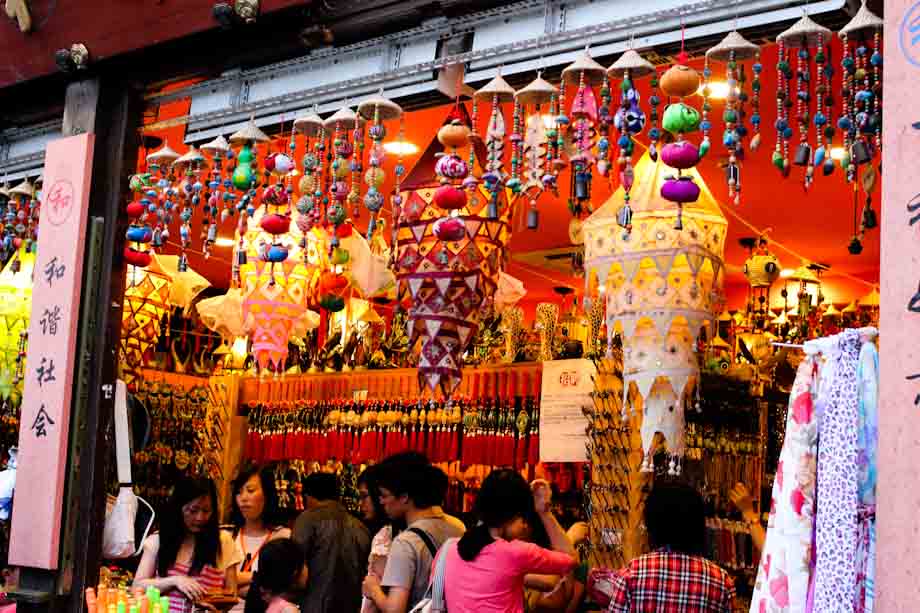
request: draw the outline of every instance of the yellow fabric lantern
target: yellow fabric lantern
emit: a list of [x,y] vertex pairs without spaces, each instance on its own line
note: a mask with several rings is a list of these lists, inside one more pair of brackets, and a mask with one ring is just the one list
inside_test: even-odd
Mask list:
[[646,456],[643,468],[650,471],[655,434],[664,435],[671,458],[671,474],[680,473],[678,461],[685,449],[683,408],[699,378],[699,366],[695,349],[700,329],[705,324],[714,325],[722,306],[723,255],[727,224],[718,204],[695,168],[685,172],[702,189],[699,199],[682,207],[682,229],[675,229],[679,211],[675,205],[661,197],[661,186],[672,171],[645,153],[635,168],[635,182],[630,193],[633,212],[631,233],[618,225],[617,212],[625,199],[622,187],[584,223],[586,277],[589,288],[595,283],[605,288],[606,312],[608,335],[622,334],[623,343],[625,401],[634,389],[632,407],[643,412],[641,434]]
[[0,382],[0,397],[6,398],[15,390],[21,391],[21,383],[17,375],[19,371],[16,359],[19,354],[21,335],[28,331],[32,301],[32,278],[36,255],[21,248],[18,253],[8,261],[0,274]]

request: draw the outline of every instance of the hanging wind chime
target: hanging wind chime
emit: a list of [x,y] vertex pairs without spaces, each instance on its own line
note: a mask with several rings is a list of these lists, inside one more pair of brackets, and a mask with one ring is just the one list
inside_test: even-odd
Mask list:
[[[634,49],[629,49],[607,70],[609,77],[621,76],[619,106],[614,116],[614,126],[619,132],[617,143],[618,151],[617,168],[620,183],[624,191],[624,202],[617,214],[619,225],[625,228],[627,232],[631,231],[633,214],[630,204],[630,194],[634,181],[633,155],[634,151],[634,137],[644,129],[646,118],[640,106],[640,95],[634,84],[634,80],[650,75],[655,75],[655,67],[642,57]],[[656,143],[661,133],[650,134],[651,143],[648,151],[653,159],[657,159]],[[657,121],[657,95],[656,103],[653,107],[653,115]]]
[[301,195],[296,204],[296,208],[298,212],[297,224],[303,235],[301,247],[306,247],[306,236],[309,231],[316,226],[322,225],[324,190],[324,183],[325,126],[321,117],[314,112],[304,117],[297,118],[293,124],[293,131],[303,135],[305,140],[304,155],[302,162],[303,175],[298,183],[298,191]]
[[367,241],[371,240],[375,231],[377,222],[376,218],[385,201],[385,197],[380,190],[386,178],[386,174],[382,167],[386,157],[383,147],[383,141],[386,136],[386,129],[383,122],[400,119],[402,115],[402,107],[379,95],[362,102],[358,107],[358,114],[371,124],[368,131],[372,144],[368,161],[369,168],[365,174],[364,179],[368,188],[363,200],[365,208],[369,211],[370,215],[367,232]]
[[[520,152],[523,146],[520,128],[520,115],[519,106],[515,104],[512,120],[512,133],[508,136],[502,105],[514,101],[515,91],[499,74],[473,94],[474,114],[478,113],[478,106],[486,102],[492,104],[485,137],[486,155],[485,171],[481,178],[490,195],[485,215],[490,219],[497,219],[501,213],[499,209],[502,191],[506,186],[517,193],[521,190],[520,169]],[[511,172],[507,175],[504,169],[504,150],[506,140],[511,145]],[[464,188],[475,191],[477,184],[474,176],[463,173],[465,179]],[[470,147],[470,164],[464,163],[464,167],[471,171],[474,167],[474,147]],[[447,169],[449,165],[442,157],[437,163]]]
[[744,157],[743,137],[748,133],[744,124],[745,114],[744,103],[747,96],[743,89],[746,79],[743,64],[738,64],[756,57],[759,53],[759,47],[748,41],[737,31],[731,31],[718,45],[706,51],[706,65],[704,69],[704,93],[703,120],[707,125],[704,130],[709,131],[708,114],[711,109],[708,97],[711,72],[710,61],[724,63],[726,67],[725,80],[728,91],[726,97],[723,118],[725,125],[722,141],[729,155],[725,170],[729,197],[735,205],[740,205],[741,182],[739,161]]
[[[528,229],[537,229],[539,222],[538,197],[547,189],[555,191],[557,170],[554,169],[554,146],[558,134],[555,123],[555,104],[559,89],[546,81],[538,72],[537,78],[515,94],[515,102],[522,110],[522,114],[526,116],[523,148],[524,160],[524,179],[522,191],[527,197],[529,201],[527,224]],[[549,105],[548,113],[545,105]]]
[[173,210],[176,204],[176,190],[170,185],[174,177],[172,171],[172,164],[181,156],[169,147],[168,142],[165,142],[162,148],[150,154],[146,158],[148,174],[135,175],[130,182],[131,188],[137,193],[143,194],[139,201],[148,207],[148,213],[156,216],[156,224],[153,230],[153,235],[151,244],[153,248],[158,248],[166,244],[170,236],[169,227],[173,219]]
[[347,219],[347,204],[353,204],[357,196],[352,196],[355,191],[355,164],[352,159],[355,154],[355,144],[349,140],[349,133],[354,132],[353,136],[357,135],[359,124],[357,116],[349,107],[343,107],[323,122],[327,132],[332,132],[334,158],[331,163],[332,181],[329,191],[331,199],[326,208],[326,221],[331,228],[332,239],[329,247],[333,249],[339,246],[340,228]]
[[[27,253],[35,253],[37,246],[37,228],[40,209],[36,186],[27,177],[18,185],[8,191],[7,209],[4,220],[3,250],[11,255],[3,260],[5,261],[23,250]],[[16,273],[20,272],[21,262],[17,255],[11,265],[11,272]]]
[[[188,151],[174,162],[173,168],[181,177],[178,190],[184,204],[180,217],[184,224],[189,223],[202,202],[202,196],[205,192],[205,186],[202,180],[202,174],[207,175],[208,166],[207,161],[203,154],[193,144]],[[209,198],[204,198],[205,203],[202,209],[202,250],[206,259],[209,255],[209,247],[216,239],[217,223],[217,210],[213,212],[214,218],[212,222]]]
[[[868,9],[864,0],[855,16],[839,33],[843,46],[843,78],[841,115],[837,124],[843,133],[845,151],[841,163],[848,181],[854,184],[854,234],[848,248],[849,252],[854,255],[861,253],[865,232],[878,226],[877,214],[872,206],[872,194],[877,182],[878,172],[871,162],[881,153],[881,109],[882,87],[881,71],[883,64],[881,34],[884,22]],[[859,183],[866,195],[861,216],[859,212]],[[858,166],[864,167],[858,184],[856,180]]]
[[[815,167],[822,165],[827,153],[823,143],[824,131],[827,120],[822,100],[828,90],[822,82],[827,75],[825,45],[830,39],[831,31],[817,24],[806,13],[801,19],[777,37],[777,41],[780,46],[780,61],[778,65],[779,80],[783,85],[782,89],[778,86],[778,107],[781,103],[784,112],[782,125],[777,120],[777,132],[782,126],[783,152],[783,171],[788,175],[788,141],[792,134],[788,110],[795,106],[799,140],[792,163],[797,166],[805,168],[804,186],[807,190],[813,184]],[[794,100],[789,98],[792,75],[797,79]],[[816,134],[815,146],[810,143],[809,136],[813,124]],[[796,55],[795,71],[793,73],[789,57],[792,52]],[[814,57],[816,72],[812,79],[812,61]],[[815,112],[812,115],[813,97]],[[780,92],[785,98],[780,101]]]
[[574,87],[575,91],[572,100],[569,117],[562,114],[557,119],[558,128],[566,127],[569,140],[569,158],[572,180],[568,205],[571,214],[576,217],[581,217],[583,213],[590,212],[592,169],[596,162],[594,148],[597,141],[598,105],[594,88],[604,83],[606,79],[606,69],[594,60],[586,49],[576,60],[562,71],[562,88],[560,98],[564,105],[566,87]]
[[207,201],[214,216],[221,223],[225,223],[236,213],[235,204],[237,198],[233,190],[232,180],[224,175],[224,160],[229,159],[231,152],[229,144],[223,136],[219,135],[211,141],[201,146],[200,150],[211,157],[212,163],[208,184]]
[[688,57],[683,50],[678,56],[678,62],[665,72],[660,79],[660,87],[667,96],[678,98],[678,102],[671,103],[665,109],[663,119],[663,128],[675,136],[675,142],[666,144],[661,150],[661,160],[668,166],[677,170],[677,175],[667,178],[662,185],[661,194],[664,199],[673,202],[677,205],[677,214],[673,227],[678,230],[683,229],[682,213],[684,204],[696,202],[700,194],[700,189],[691,176],[682,175],[682,171],[695,167],[709,149],[709,142],[704,140],[700,148],[685,139],[685,136],[698,130],[701,124],[701,114],[683,101],[700,89],[700,75],[696,70],[686,65]]

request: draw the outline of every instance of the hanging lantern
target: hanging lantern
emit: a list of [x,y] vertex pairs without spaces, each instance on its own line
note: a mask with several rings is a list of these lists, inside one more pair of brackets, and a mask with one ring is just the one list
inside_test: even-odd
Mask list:
[[[831,31],[816,23],[806,14],[796,23],[777,37],[777,42],[782,45],[783,61],[788,67],[790,62],[784,53],[796,52],[796,89],[794,106],[788,98],[789,80],[792,74],[791,68],[781,72],[787,98],[783,102],[784,111],[795,106],[799,135],[799,141],[793,160],[793,164],[806,168],[804,183],[806,190],[813,182],[815,166],[822,164],[827,153],[823,143],[824,130],[827,120],[821,98],[826,92],[826,87],[820,83],[825,75],[826,56],[825,45],[830,39]],[[812,124],[816,127],[817,139],[815,147],[809,142],[809,135]],[[815,58],[817,69],[817,76],[813,80],[811,74],[811,57]],[[789,118],[785,115],[786,124],[782,125],[784,136],[791,133],[791,128],[788,124]],[[813,95],[815,96],[817,111],[813,117],[811,112]],[[788,153],[785,153],[784,168],[788,162]],[[781,128],[778,122],[777,129]]]
[[[614,117],[614,125],[619,132],[617,146],[620,153],[617,162],[620,183],[624,191],[624,201],[617,218],[628,233],[632,228],[632,210],[630,206],[630,193],[634,179],[632,160],[634,149],[634,136],[643,130],[645,123],[645,116],[640,106],[640,96],[632,81],[656,73],[654,66],[638,54],[635,50],[629,49],[608,69],[608,75],[612,78],[619,76],[622,78],[621,85],[620,105]],[[650,142],[649,153],[653,159],[657,159],[657,151],[656,144],[660,137],[660,131],[655,126],[649,133]],[[658,101],[656,97],[653,107],[653,114],[656,121],[658,117],[657,111]]]
[[[326,174],[324,170],[326,131],[323,120],[315,112],[303,117],[297,118],[293,123],[293,130],[305,137],[305,154],[302,162],[303,174],[298,184],[299,197],[296,204],[298,228],[305,237],[312,228],[324,225],[324,210],[323,201],[325,192],[324,181]],[[301,248],[306,246],[302,243]]]
[[[457,104],[448,116],[446,123],[405,181],[396,220],[397,236],[394,246],[399,300],[409,302],[408,327],[411,345],[421,339],[418,373],[420,386],[434,390],[439,387],[445,395],[450,395],[461,381],[462,357],[475,335],[481,317],[490,311],[503,261],[516,195],[507,187],[499,191],[498,218],[493,220],[485,213],[494,194],[486,184],[480,184],[468,193],[458,189],[451,183],[465,178],[469,167],[455,150],[470,139],[465,108]],[[457,219],[465,226],[465,234],[458,240],[442,240],[439,235],[449,239],[458,238],[451,228],[445,228],[444,206],[453,207],[462,202],[446,189],[460,191],[464,198],[461,206],[452,209],[448,219]],[[437,167],[438,177],[434,182],[429,174],[432,163]],[[447,154],[437,155],[443,146]]]
[[[704,323],[714,324],[721,305],[721,289],[726,222],[720,208],[695,168],[688,168],[686,179],[700,189],[700,197],[684,206],[682,231],[675,229],[677,213],[663,194],[663,188],[671,179],[666,178],[663,158],[667,157],[663,149],[661,159],[655,163],[647,152],[635,167],[636,179],[632,197],[634,231],[628,235],[619,230],[618,211],[625,193],[622,186],[584,224],[585,246],[586,292],[597,283],[600,297],[606,299],[606,317],[609,346],[617,333],[623,339],[624,393],[632,396],[632,407],[642,415],[641,437],[646,455],[642,468],[650,471],[656,431],[663,434],[671,457],[670,473],[680,473],[679,458],[684,452],[684,406],[692,401],[692,389],[698,382],[699,367],[695,349],[699,331]],[[692,86],[692,80],[683,75],[685,92]]]
[[367,233],[368,241],[373,236],[376,228],[376,218],[385,201],[385,197],[380,190],[387,176],[381,167],[386,157],[382,142],[387,134],[383,122],[402,118],[402,110],[400,106],[393,102],[378,95],[363,102],[358,107],[358,114],[371,124],[369,131],[372,144],[368,162],[369,167],[364,178],[368,188],[364,198],[364,204],[370,214]]
[[333,149],[335,156],[331,164],[331,184],[329,188],[329,203],[325,211],[325,223],[332,227],[332,238],[330,244],[331,249],[337,247],[339,243],[338,231],[347,218],[347,207],[350,201],[353,201],[354,179],[351,159],[355,152],[355,143],[349,139],[349,133],[356,130],[358,126],[358,116],[348,107],[342,107],[324,122],[326,132],[332,134],[333,142]]
[[[527,228],[534,230],[539,226],[539,212],[537,208],[537,199],[546,188],[556,192],[556,178],[558,171],[554,169],[553,163],[555,152],[553,145],[558,136],[555,120],[555,105],[558,89],[549,83],[538,73],[537,78],[515,94],[515,102],[525,117],[525,134],[523,146],[524,185],[522,191],[530,201],[527,217]],[[547,104],[550,122],[544,121],[544,108]]]
[[[737,31],[732,31],[717,45],[706,52],[707,65],[703,75],[708,82],[710,74],[709,61],[724,63],[726,67],[725,81],[728,89],[723,116],[725,127],[722,141],[729,154],[726,170],[729,197],[735,205],[739,205],[741,188],[739,159],[743,158],[744,150],[743,139],[747,132],[744,123],[745,116],[744,103],[746,96],[743,90],[745,80],[744,65],[738,63],[758,57],[760,47],[748,41]],[[708,113],[709,108],[705,108],[703,113]],[[708,100],[703,103],[708,106]]]
[[[562,87],[576,87],[569,116],[561,115],[557,120],[558,127],[567,126],[570,148],[569,162],[571,166],[572,181],[568,206],[573,216],[580,217],[583,212],[590,212],[592,169],[596,161],[593,151],[597,140],[598,108],[597,98],[593,88],[604,84],[606,80],[606,70],[592,58],[587,49],[562,71]],[[560,100],[565,101],[564,89],[560,95]]]

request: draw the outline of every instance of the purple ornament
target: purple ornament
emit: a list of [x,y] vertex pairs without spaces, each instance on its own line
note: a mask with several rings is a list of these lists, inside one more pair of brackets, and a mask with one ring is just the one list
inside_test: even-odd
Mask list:
[[451,179],[461,179],[467,176],[468,172],[468,164],[458,156],[452,155],[443,156],[436,162],[435,171],[438,175]]
[[674,179],[667,179],[661,189],[661,194],[664,199],[677,203],[691,203],[696,201],[699,197],[700,193],[700,189],[690,177],[681,177]]
[[699,151],[697,147],[688,141],[678,141],[676,142],[667,144],[662,147],[661,154],[662,161],[670,167],[683,170],[691,168],[695,166],[699,160]]

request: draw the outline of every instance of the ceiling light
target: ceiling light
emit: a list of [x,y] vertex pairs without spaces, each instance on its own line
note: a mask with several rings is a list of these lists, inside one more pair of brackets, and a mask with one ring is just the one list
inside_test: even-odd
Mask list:
[[[707,84],[701,85],[697,92],[699,95],[703,95],[703,91],[705,87],[708,87],[709,93],[708,98],[713,99],[722,100],[727,98],[729,93],[729,86],[727,82],[721,81],[712,81]],[[740,90],[736,87],[736,95]]]
[[388,142],[383,145],[385,151],[395,155],[412,155],[418,152],[419,148],[413,143],[404,140],[402,141],[394,141]]
[[791,276],[795,273],[795,269],[788,268],[784,269],[780,272],[780,277],[783,278],[787,278]]
[[846,148],[837,146],[839,147],[833,147],[830,151],[830,156],[832,160],[838,161],[843,159],[846,153]]
[[215,247],[232,247],[235,243],[234,239],[229,238],[225,237],[218,237],[214,242]]

